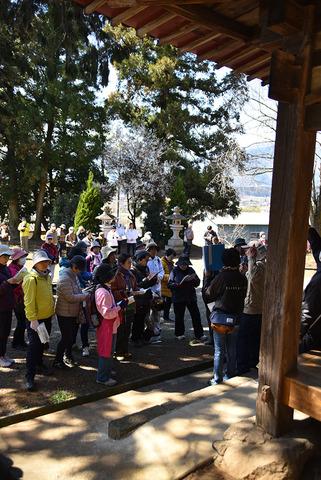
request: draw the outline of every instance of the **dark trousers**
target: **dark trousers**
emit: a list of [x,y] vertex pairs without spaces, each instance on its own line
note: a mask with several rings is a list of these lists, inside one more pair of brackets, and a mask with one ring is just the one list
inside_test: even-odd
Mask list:
[[133,319],[132,332],[132,337],[131,337],[134,342],[140,340],[142,340],[144,336],[145,323],[150,311],[150,306],[148,305],[137,305],[136,307],[136,311],[135,315]]
[[184,317],[186,306],[191,316],[194,332],[195,338],[200,338],[204,335],[199,309],[197,304],[197,300],[194,300],[190,302],[185,302],[173,303],[174,307],[175,319],[175,335],[178,336],[184,335],[185,331]]
[[134,256],[134,254],[136,250],[136,243],[127,243],[127,253],[132,256]]
[[169,315],[172,302],[172,298],[170,297],[163,297],[164,303],[164,311],[163,316],[164,320],[168,320],[169,319]]
[[[42,344],[40,340],[37,332],[30,327],[30,322],[28,322],[27,327],[27,332],[29,343],[27,351],[26,364],[26,376],[28,380],[33,380],[35,376],[37,366],[41,366],[43,363],[43,355],[45,344]],[[49,335],[51,331],[51,318],[43,320],[39,320],[39,324],[40,323],[44,322]]]
[[9,311],[4,311],[0,312],[0,357],[1,357],[5,356],[6,352],[7,345],[7,341],[10,334],[11,329],[12,317],[12,310],[7,310]]
[[19,302],[15,307],[14,310],[17,321],[16,327],[13,336],[12,346],[14,347],[19,346],[24,346],[25,344],[25,338],[24,338],[26,326],[27,319],[26,318],[24,304],[23,302]]
[[[80,333],[82,345],[82,348],[89,347],[88,332],[89,328],[89,324],[87,323],[82,323],[80,327]],[[73,344],[76,344],[77,337],[79,326],[79,325],[77,322],[75,326],[74,325]]]
[[118,243],[118,254],[125,253],[127,243],[126,240],[119,240]]
[[129,337],[130,337],[132,323],[133,321],[134,315],[130,314],[131,315],[125,314],[125,321],[119,325],[117,331],[116,348],[116,352],[118,355],[127,354],[128,352]]
[[206,312],[206,316],[209,329],[209,333],[210,339],[211,344],[214,345],[213,331],[212,326],[210,319],[211,312],[206,303],[205,304]]
[[78,329],[77,318],[75,317],[65,317],[57,315],[58,322],[61,334],[61,338],[57,346],[56,356],[55,361],[60,363],[63,362],[63,357],[65,353],[67,358],[72,359],[72,348],[74,337],[75,330]]
[[252,368],[256,367],[259,361],[260,340],[261,332],[262,315],[257,315],[241,314],[238,332],[237,345],[237,369],[239,374],[246,373]]
[[192,245],[192,241],[187,241],[185,242],[184,243],[184,249],[183,254],[188,256],[189,258],[191,251]]

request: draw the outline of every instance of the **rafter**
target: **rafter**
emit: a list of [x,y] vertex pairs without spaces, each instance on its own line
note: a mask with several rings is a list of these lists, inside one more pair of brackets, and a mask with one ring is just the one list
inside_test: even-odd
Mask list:
[[205,60],[209,59],[214,56],[216,57],[215,60],[219,61],[220,56],[225,55],[232,52],[238,48],[240,47],[240,43],[235,41],[234,42],[228,43],[227,44],[212,48],[212,49],[205,52],[198,56],[199,61],[200,60]]
[[[250,71],[259,67],[264,64],[265,64],[270,61],[270,57],[266,56],[266,54],[263,55],[265,56],[259,56],[245,62],[239,67],[235,69],[233,69],[234,71],[239,73],[243,73],[246,71]],[[229,63],[227,60],[226,64],[228,65]]]
[[170,21],[177,16],[176,15],[175,13],[168,13],[154,20],[147,23],[142,27],[137,30],[137,35],[141,37],[155,29],[166,23]]
[[160,39],[160,44],[162,45],[170,42],[182,36],[190,33],[198,29],[200,27],[197,25],[189,24],[183,26],[177,30],[176,30],[161,38]]
[[84,10],[85,14],[89,14],[93,13],[96,9],[100,8],[102,5],[106,3],[106,0],[94,0],[86,6]]
[[253,35],[253,30],[236,21],[226,17],[208,8],[199,6],[200,7],[186,6],[172,5],[170,6],[164,6],[168,11],[173,12],[195,23],[210,29],[211,31],[227,35],[233,38],[245,41],[250,41]]
[[270,62],[268,62],[268,63],[258,70],[254,71],[254,72],[247,76],[247,80],[250,81],[257,78],[265,78],[269,76],[270,72]]
[[145,10],[147,6],[140,6],[138,7],[134,7],[127,9],[123,12],[112,18],[111,21],[112,26],[114,26],[126,21],[127,20],[132,17]]
[[207,35],[205,35],[193,41],[183,45],[180,49],[180,50],[185,51],[190,51],[200,47],[201,46],[207,43],[220,37],[221,33],[211,33]]
[[239,49],[222,57],[221,56],[220,62],[218,62],[220,67],[222,67],[225,61],[229,64],[227,65],[232,65],[254,54],[260,52],[256,49],[252,47],[254,46],[250,46],[246,48],[242,48],[242,50],[240,53]]

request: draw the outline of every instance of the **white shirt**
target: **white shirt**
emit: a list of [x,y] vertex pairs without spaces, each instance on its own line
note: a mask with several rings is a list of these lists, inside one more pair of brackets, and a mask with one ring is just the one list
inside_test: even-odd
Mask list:
[[136,229],[129,229],[131,228],[127,229],[126,235],[127,239],[127,243],[133,243],[135,244],[139,235]]
[[119,237],[120,240],[126,238],[126,231],[123,225],[119,225],[117,228],[117,233]]
[[150,258],[150,259],[147,264],[148,267],[150,271],[150,273],[154,273],[157,274],[158,278],[158,282],[152,287],[151,288],[152,291],[158,294],[160,294],[161,288],[161,281],[163,278],[165,273],[160,258],[157,256],[153,257],[155,258]]
[[117,231],[110,230],[107,235],[108,246],[114,247],[118,247],[118,239],[120,239],[119,235],[117,232]]

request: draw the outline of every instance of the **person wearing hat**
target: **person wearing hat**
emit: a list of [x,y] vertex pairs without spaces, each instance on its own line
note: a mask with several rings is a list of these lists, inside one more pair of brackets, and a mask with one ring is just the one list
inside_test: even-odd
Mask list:
[[94,241],[91,245],[90,250],[90,252],[86,258],[87,270],[89,272],[93,272],[95,268],[99,266],[102,262],[102,258],[101,247],[100,243],[98,241]]
[[248,283],[243,313],[240,318],[239,330],[237,341],[237,364],[238,374],[241,375],[248,372],[251,368],[255,368],[259,361],[259,357],[262,317],[266,263],[266,256],[267,250],[265,246],[256,241],[252,241],[247,245],[242,247],[248,260],[248,269],[246,275]]
[[74,339],[74,333],[78,328],[78,322],[83,302],[89,299],[89,293],[83,293],[79,282],[78,275],[86,269],[86,261],[84,257],[75,255],[70,262],[70,267],[64,268],[62,273],[59,277],[57,285],[57,293],[56,312],[61,335],[61,339],[57,346],[57,350],[54,365],[57,368],[64,369],[68,367],[72,367],[76,365],[72,356],[72,347]]
[[54,243],[54,235],[51,233],[47,232],[46,237],[46,241],[41,245],[41,249],[44,250],[51,261],[50,266],[50,272],[52,279],[54,279],[55,267],[59,260],[59,255],[58,248]]
[[172,291],[169,289],[168,284],[170,274],[174,267],[174,258],[176,257],[176,253],[174,249],[170,248],[165,251],[165,255],[161,259],[162,265],[164,270],[164,274],[163,278],[161,282],[161,295],[164,300],[164,311],[163,315],[164,321],[172,321],[169,317],[170,310],[172,302]]
[[157,302],[161,299],[161,282],[164,276],[164,269],[160,257],[156,254],[158,254],[159,248],[157,244],[153,241],[147,244],[146,249],[150,256],[150,258],[147,264],[151,275],[157,278],[155,285],[151,287],[151,289],[154,298],[154,302],[152,302],[152,306],[148,324],[150,329],[154,332],[154,336],[151,339],[151,343],[156,343],[161,342],[161,329],[160,322],[161,312],[157,306]]
[[95,302],[100,322],[96,332],[97,342],[98,360],[97,383],[105,385],[110,387],[115,385],[117,381],[111,377],[112,373],[113,356],[116,346],[117,333],[120,326],[120,313],[127,305],[127,301],[122,299],[117,306],[112,290],[111,285],[114,278],[116,270],[108,264],[102,264],[97,268],[96,273],[97,285],[95,289]]
[[[233,378],[237,373],[237,351],[236,351],[238,327],[233,325],[222,325],[215,322],[215,314],[222,314],[223,317],[237,322],[244,309],[244,302],[247,290],[247,278],[239,271],[240,260],[240,256],[238,252],[235,248],[225,249],[222,255],[223,267],[219,274],[215,276],[211,283],[204,293],[205,300],[209,303],[215,302],[211,315],[214,343],[214,373],[213,377],[209,382],[210,385],[215,385],[220,383],[225,379]],[[226,357],[226,366],[224,366],[224,361]]]
[[245,254],[243,247],[247,245],[247,244],[244,238],[238,237],[234,242],[234,247],[240,255],[240,271],[242,274],[246,274],[248,267],[248,259],[246,255]]
[[66,243],[67,257],[69,253],[71,249],[71,248],[75,246],[77,242],[77,237],[74,230],[74,227],[70,226],[72,227],[69,227],[68,232],[65,238]]
[[116,267],[117,263],[117,251],[116,247],[111,247],[107,245],[107,246],[102,247],[101,251],[102,255],[102,263],[110,265],[112,267]]
[[139,295],[135,297],[136,303],[136,310],[133,323],[131,340],[135,346],[142,346],[145,341],[149,341],[154,336],[154,332],[148,328],[145,331],[145,325],[149,316],[152,300],[152,294],[150,287],[154,286],[157,281],[157,276],[150,278],[150,272],[147,264],[150,257],[149,253],[146,251],[140,251],[135,253],[135,258],[133,264],[132,271],[135,276],[138,288],[147,290],[143,295]]
[[57,231],[59,255],[62,256],[65,254],[67,246],[66,245],[66,226],[65,224],[61,224]]
[[[26,318],[24,304],[24,298],[22,286],[21,282],[14,290],[14,301],[15,299],[14,311],[16,318],[17,322],[15,330],[13,336],[12,347],[19,349],[25,349],[27,346],[25,340]],[[13,278],[17,274],[23,269],[25,269],[26,262],[28,253],[24,250],[20,248],[14,248],[12,251],[11,260],[12,260],[8,268]]]
[[41,343],[37,330],[38,326],[43,323],[49,335],[51,331],[51,318],[54,313],[54,300],[52,290],[52,283],[49,269],[51,261],[45,250],[38,250],[33,255],[31,271],[24,277],[23,286],[25,310],[27,321],[27,331],[29,343],[27,348],[26,369],[26,387],[28,391],[34,391],[36,387],[34,379],[37,371],[46,374],[51,373],[43,363],[44,344]]
[[22,217],[21,221],[18,226],[18,228],[20,235],[20,240],[21,248],[22,248],[26,251],[28,251],[28,244],[30,233],[30,225],[27,221],[25,217]]
[[170,275],[168,285],[172,292],[172,298],[175,316],[175,335],[178,340],[182,340],[185,339],[185,326],[184,322],[185,310],[187,308],[191,316],[195,339],[191,344],[198,344],[203,343],[208,339],[204,334],[199,310],[197,302],[196,289],[200,284],[200,280],[195,271],[191,266],[191,262],[187,256],[182,255],[179,258],[175,266]]
[[13,252],[5,245],[0,245],[0,367],[10,367],[15,361],[6,356],[7,341],[10,334],[12,319],[12,314],[14,306],[14,288],[16,287],[17,281],[12,276],[7,266],[10,257]]
[[51,223],[49,230],[46,233],[46,239],[48,235],[52,235],[53,242],[52,242],[56,247],[58,244],[58,235],[57,228],[55,223]]
[[86,236],[86,231],[84,227],[83,226],[79,226],[77,230],[76,237],[77,235],[77,241],[79,242],[83,241],[83,240]]
[[136,246],[136,252],[138,251],[145,250],[146,246],[146,242],[145,244],[140,238],[138,241],[137,239]]

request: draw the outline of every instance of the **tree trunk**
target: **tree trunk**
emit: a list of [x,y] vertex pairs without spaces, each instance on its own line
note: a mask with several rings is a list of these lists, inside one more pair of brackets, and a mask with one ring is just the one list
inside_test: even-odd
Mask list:
[[18,201],[17,197],[16,192],[14,192],[15,194],[9,200],[8,208],[9,214],[9,221],[10,239],[11,243],[18,243],[19,241],[18,225],[19,223]]
[[18,223],[19,225],[19,209],[17,177],[16,164],[14,148],[10,144],[7,138],[8,144],[8,149],[6,157],[8,163],[9,183],[10,186],[8,202],[9,222],[10,238],[12,242],[19,242]]

